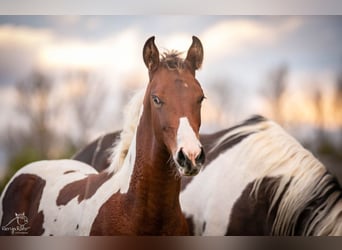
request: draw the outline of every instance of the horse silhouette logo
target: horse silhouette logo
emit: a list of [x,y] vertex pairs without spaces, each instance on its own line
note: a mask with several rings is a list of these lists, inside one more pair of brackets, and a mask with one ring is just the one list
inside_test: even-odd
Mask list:
[[1,227],[2,231],[10,231],[12,235],[19,234],[27,234],[30,227],[25,226],[29,223],[28,217],[25,215],[24,211],[23,213],[15,213],[15,217],[12,219],[5,225]]

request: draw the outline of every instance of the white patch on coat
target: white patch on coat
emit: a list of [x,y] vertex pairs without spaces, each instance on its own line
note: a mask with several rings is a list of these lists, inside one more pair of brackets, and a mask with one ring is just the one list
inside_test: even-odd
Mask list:
[[[39,206],[39,211],[43,211],[44,217],[43,227],[45,231],[43,235],[89,235],[93,223],[102,205],[116,192],[125,193],[128,191],[129,185],[135,162],[135,154],[136,136],[134,136],[122,167],[108,180],[100,186],[92,197],[82,200],[79,204],[77,196],[70,201],[65,205],[57,206],[56,201],[61,189],[68,184],[83,179],[91,174],[99,174],[94,168],[84,163],[73,160],[62,160],[40,161],[32,163],[24,167],[15,174],[12,180],[17,176],[23,174],[34,174],[46,181]],[[2,219],[3,211],[1,206],[0,217]],[[1,203],[5,193],[3,191],[1,199]],[[75,171],[75,172],[64,174],[67,171]]]
[[[241,160],[234,156],[238,150],[237,148],[232,148],[219,156],[214,160],[203,170],[196,176],[180,194],[180,200],[183,213],[187,216],[192,216],[195,224],[194,230],[196,235],[211,235],[215,236],[224,235],[226,232],[232,207],[237,199],[241,194],[247,183],[251,181],[252,177],[246,176],[246,165],[241,165]],[[205,221],[206,225],[204,233],[202,227],[202,226]]]

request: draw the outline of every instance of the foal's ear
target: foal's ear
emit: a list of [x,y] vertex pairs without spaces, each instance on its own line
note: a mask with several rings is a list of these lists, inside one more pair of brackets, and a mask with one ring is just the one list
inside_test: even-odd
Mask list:
[[192,43],[189,49],[186,57],[186,61],[188,61],[192,67],[194,71],[200,68],[202,64],[203,58],[203,47],[201,41],[195,36],[193,36],[192,39]]
[[144,62],[149,71],[152,72],[156,70],[159,64],[159,52],[154,42],[155,37],[153,36],[152,35],[146,42],[143,49],[143,56]]

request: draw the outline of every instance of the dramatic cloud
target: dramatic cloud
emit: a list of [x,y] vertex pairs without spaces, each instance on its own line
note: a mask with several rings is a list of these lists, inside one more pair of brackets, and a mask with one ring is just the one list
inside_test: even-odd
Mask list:
[[300,19],[296,17],[289,18],[286,18],[276,25],[269,22],[259,22],[247,19],[231,20],[222,21],[214,25],[204,32],[201,37],[207,52],[207,59],[212,61],[223,56],[235,56],[241,53],[249,53],[258,48],[263,48],[278,41],[286,35],[300,27],[301,23]]
[[30,72],[37,62],[40,49],[53,40],[53,35],[50,31],[41,29],[36,29],[25,27],[18,27],[9,25],[0,26],[0,84],[8,84],[26,75]]
[[81,68],[94,70],[95,69],[106,68],[109,66],[116,66],[111,70],[126,71],[136,67],[136,59],[138,55],[138,47],[136,42],[138,39],[136,32],[133,30],[126,30],[121,33],[101,40],[88,42],[83,40],[78,40],[74,39],[70,40],[67,39],[59,40],[44,46],[39,53],[38,59],[40,66],[46,69],[77,69]]
[[49,72],[60,71],[85,70],[97,71],[104,75],[113,76],[114,73],[119,74],[128,74],[134,71],[143,69],[141,61],[141,43],[138,34],[135,30],[128,29],[121,32],[102,39],[88,41],[83,39],[61,37],[48,30],[11,26],[0,26],[0,83],[12,83],[17,80],[24,77],[33,69],[37,69]]

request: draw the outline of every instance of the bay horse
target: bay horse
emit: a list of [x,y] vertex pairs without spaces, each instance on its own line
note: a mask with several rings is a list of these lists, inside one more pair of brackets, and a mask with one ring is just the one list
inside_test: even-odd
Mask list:
[[[75,160],[56,160],[33,162],[20,169],[6,186],[1,196],[0,209],[1,225],[6,225],[12,218],[14,213],[24,213],[28,219],[28,235],[187,235],[189,231],[179,203],[180,179],[182,175],[191,176],[198,173],[205,160],[204,150],[198,139],[198,135],[201,122],[200,112],[204,94],[200,84],[195,77],[195,71],[200,68],[203,58],[203,48],[199,39],[195,36],[184,60],[176,52],[166,53],[161,57],[152,37],[147,40],[143,49],[143,58],[149,74],[149,82],[145,90],[137,94],[143,100],[133,113],[127,114],[134,131],[124,157],[118,155],[104,171],[99,172],[89,165]],[[0,230],[2,235],[10,232]]]
[[[261,116],[254,116],[237,125],[211,134],[200,134],[200,140],[206,153],[206,161],[201,172],[195,177],[182,177],[182,190],[180,196],[182,210],[187,219],[192,234],[201,235],[342,235],[342,190],[336,178],[328,171],[326,167],[298,142],[276,123]],[[100,147],[104,157],[110,162],[110,145]],[[84,159],[83,149],[74,156],[80,160]],[[103,136],[108,139],[115,139],[117,132]],[[108,164],[94,165],[94,167],[107,168]],[[86,148],[91,149],[89,144]]]

